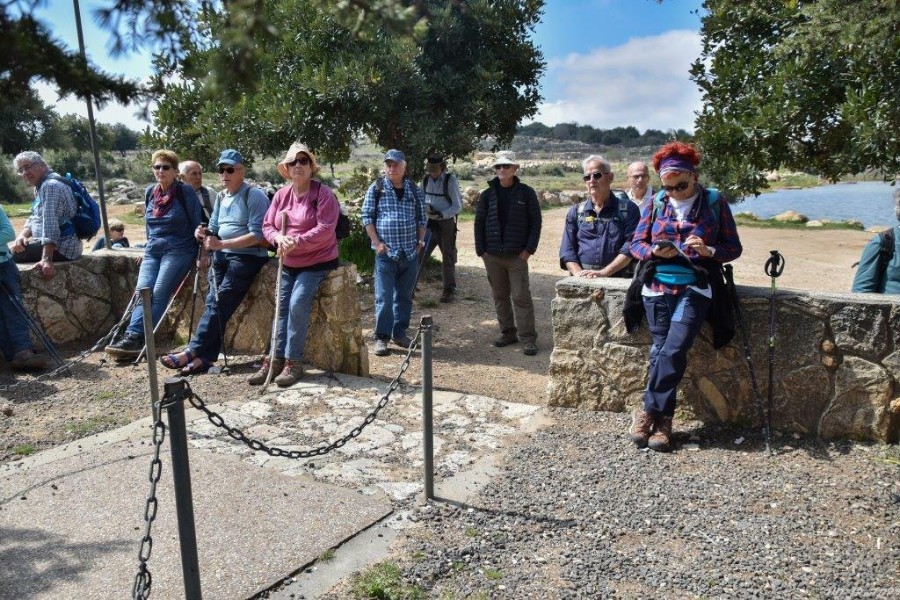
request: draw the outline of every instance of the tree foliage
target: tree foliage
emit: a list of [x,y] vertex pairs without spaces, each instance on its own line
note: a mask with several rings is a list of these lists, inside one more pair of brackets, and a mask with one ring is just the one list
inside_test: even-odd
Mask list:
[[643,134],[633,126],[622,126],[609,129],[601,129],[588,125],[579,125],[575,122],[556,124],[552,128],[540,122],[535,122],[517,128],[517,134],[549,139],[564,140],[577,140],[587,144],[595,144],[611,146],[637,147],[648,146],[658,146],[673,140],[692,141],[693,135],[683,129],[663,131],[655,129],[647,129]]
[[900,32],[900,0],[707,0],[702,25],[702,54],[692,67],[692,77],[702,89],[704,105],[697,121],[697,137],[704,150],[704,171],[719,185],[740,193],[756,193],[766,185],[761,171],[780,167],[814,172],[833,181],[845,174],[876,170],[891,174],[900,171]]
[[[208,12],[209,40],[192,48],[177,65],[157,61],[163,92],[155,117],[158,130],[157,143],[188,153],[209,165],[222,147],[234,146],[251,156],[277,156],[297,138],[311,145],[326,162],[346,160],[354,137],[363,132],[381,146],[404,148],[412,165],[417,165],[429,150],[457,157],[470,153],[480,139],[493,135],[501,145],[512,141],[518,121],[535,113],[539,98],[538,80],[543,68],[543,58],[528,36],[540,17],[542,2],[535,0],[476,0],[453,2],[438,0],[409,3],[428,20],[425,30],[413,36],[371,24],[349,27],[314,0],[267,0],[260,5],[261,20],[280,25],[267,35],[253,40],[253,64],[237,65],[242,59],[217,32],[233,16],[228,10]],[[225,64],[257,73],[257,87],[236,82],[227,97],[209,86],[207,74]]]

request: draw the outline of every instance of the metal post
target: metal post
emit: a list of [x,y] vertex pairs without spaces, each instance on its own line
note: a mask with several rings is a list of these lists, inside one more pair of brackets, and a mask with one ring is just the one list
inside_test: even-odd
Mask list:
[[[149,353],[148,356],[155,356],[154,331],[152,321],[152,312],[151,308],[152,298],[152,288],[146,287],[138,290],[141,299],[143,314],[143,322],[145,347]],[[151,393],[152,412],[155,423],[158,418],[157,410],[158,398],[158,382],[155,362],[148,359],[148,374]]]
[[424,494],[426,499],[434,499],[433,462],[433,434],[432,359],[432,330],[433,320],[429,314],[421,318],[422,332],[422,369],[423,429],[424,469]]
[[[95,174],[98,186],[99,205],[101,213],[101,217],[105,238],[105,246],[107,250],[111,249],[111,242],[105,200],[102,174],[100,168],[99,151],[91,95],[87,94],[85,100],[86,100],[90,132],[90,138],[94,162]],[[78,0],[73,0],[74,9],[80,53],[86,67],[87,61],[83,36],[79,2]]]
[[166,407],[170,432],[170,444],[173,476],[185,595],[186,600],[202,600],[202,595],[199,570],[199,564],[193,508],[184,404],[186,385],[182,378],[175,377],[165,380],[165,396],[167,400]]

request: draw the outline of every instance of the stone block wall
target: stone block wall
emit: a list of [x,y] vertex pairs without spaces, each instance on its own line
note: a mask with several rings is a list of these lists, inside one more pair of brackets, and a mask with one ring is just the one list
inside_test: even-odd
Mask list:
[[[139,268],[140,249],[94,252],[77,261],[56,264],[56,276],[48,282],[27,267],[21,271],[24,303],[56,344],[82,344],[87,348],[106,333],[121,317],[132,296]],[[354,264],[344,263],[324,281],[313,304],[304,362],[325,370],[361,376],[368,376],[368,350],[362,334],[356,270]],[[229,323],[226,333],[226,348],[231,352],[263,354],[270,338],[274,310],[277,261],[273,260],[261,271],[246,298]],[[191,277],[177,298],[158,333],[159,349],[168,347],[173,337],[181,341],[187,340],[194,281]],[[204,272],[200,275],[194,321],[195,327],[203,311],[208,287]]]
[[[841,437],[897,442],[900,437],[900,301],[878,294],[821,294],[779,289],[776,298],[776,335],[772,427],[826,438]],[[629,281],[614,279],[587,279],[568,278],[558,281],[551,307],[555,347],[550,359],[549,404],[596,410],[626,411],[642,402],[651,339],[645,325],[632,335],[625,331],[622,310]],[[690,352],[688,369],[677,396],[680,414],[705,421],[758,426],[755,401],[739,332],[730,344],[716,352],[712,347],[711,328],[706,324]],[[769,289],[738,286],[745,326],[750,340],[751,356],[762,398],[768,398]]]

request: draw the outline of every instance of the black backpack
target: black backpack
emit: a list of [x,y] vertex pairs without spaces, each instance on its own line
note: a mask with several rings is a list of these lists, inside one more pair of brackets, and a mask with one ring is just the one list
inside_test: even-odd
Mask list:
[[[335,233],[337,240],[339,241],[349,236],[351,232],[351,223],[349,217],[340,209],[338,220],[336,224]],[[318,201],[322,185],[318,180],[312,180],[317,185],[314,203],[313,204],[314,208],[317,209]]]

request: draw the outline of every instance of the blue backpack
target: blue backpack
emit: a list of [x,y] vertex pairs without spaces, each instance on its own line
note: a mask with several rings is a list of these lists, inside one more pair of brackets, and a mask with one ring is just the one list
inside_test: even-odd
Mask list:
[[64,236],[74,233],[79,240],[88,240],[95,236],[101,227],[100,207],[80,181],[72,177],[68,172],[65,178],[56,174],[52,174],[48,177],[69,185],[76,202],[76,213],[69,221],[61,225],[60,234]]

